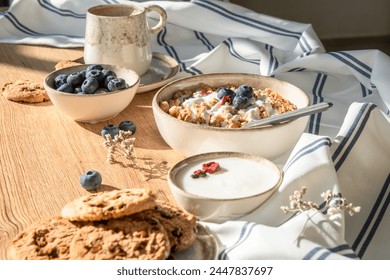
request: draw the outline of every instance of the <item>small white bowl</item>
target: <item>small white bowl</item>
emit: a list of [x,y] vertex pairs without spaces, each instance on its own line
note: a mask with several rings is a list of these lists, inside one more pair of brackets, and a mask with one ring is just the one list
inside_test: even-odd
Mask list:
[[95,123],[110,119],[117,115],[127,107],[135,96],[140,80],[138,74],[132,70],[122,67],[107,65],[101,65],[115,72],[117,76],[124,79],[128,85],[126,89],[105,93],[85,94],[83,95],[61,92],[55,89],[54,84],[55,77],[60,74],[68,74],[80,71],[86,69],[89,65],[78,65],[54,71],[47,75],[44,81],[44,86],[51,101],[56,108],[72,119],[79,122]]
[[[236,219],[253,211],[269,198],[280,185],[283,175],[279,168],[270,161],[262,157],[242,153],[230,152],[216,152],[196,155],[185,159],[175,164],[168,172],[168,183],[171,191],[177,202],[187,211],[193,214],[200,220],[210,222],[222,222]],[[192,175],[195,170],[201,169],[202,163],[217,162],[220,166],[220,170],[211,174],[206,173],[206,177],[193,178]]]
[[186,156],[210,152],[221,151],[230,151],[254,154],[273,160],[282,157],[293,148],[306,127],[309,117],[305,116],[295,120],[283,123],[260,128],[234,128],[214,127],[202,124],[196,124],[183,121],[176,118],[170,115],[161,109],[159,105],[160,101],[167,101],[171,99],[176,92],[185,89],[198,89],[201,83],[216,87],[221,87],[230,84],[241,85],[246,84],[258,89],[269,88],[295,104],[299,108],[307,107],[309,104],[309,98],[301,89],[287,82],[276,79],[255,74],[235,73],[211,73],[182,78],[169,83],[160,89],[156,94],[152,102],[152,107],[156,124],[162,137],[170,147]]

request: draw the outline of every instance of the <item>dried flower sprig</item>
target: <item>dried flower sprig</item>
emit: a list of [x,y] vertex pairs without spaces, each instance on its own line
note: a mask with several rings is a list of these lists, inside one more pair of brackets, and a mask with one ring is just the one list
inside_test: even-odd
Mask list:
[[131,137],[133,132],[127,131],[119,130],[119,133],[113,137],[109,134],[106,134],[104,138],[103,146],[106,147],[108,152],[107,159],[108,162],[113,163],[117,162],[117,157],[123,157],[130,160],[138,167],[134,144],[136,139],[135,137]]
[[340,212],[346,210],[350,216],[352,216],[357,213],[360,212],[361,208],[360,206],[355,206],[351,203],[348,203],[346,198],[342,197],[340,193],[336,193],[329,190],[321,194],[324,201],[321,205],[319,205],[311,201],[305,201],[302,199],[307,190],[307,189],[304,185],[300,191],[294,191],[293,195],[289,195],[290,205],[288,206],[282,206],[281,209],[284,213],[293,212],[303,212],[307,210],[315,210],[319,211],[325,209],[327,214],[332,215]]

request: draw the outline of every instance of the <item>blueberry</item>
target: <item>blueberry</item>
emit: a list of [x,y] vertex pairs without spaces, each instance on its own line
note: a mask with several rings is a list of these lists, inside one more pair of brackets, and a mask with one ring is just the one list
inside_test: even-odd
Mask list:
[[116,78],[116,76],[112,75],[110,75],[106,77],[104,81],[104,86],[107,90],[108,89],[108,85],[109,81],[110,81]]
[[67,83],[67,79],[68,75],[64,74],[59,74],[59,75],[55,77],[54,81],[56,89],[57,89],[62,85],[66,83]]
[[113,71],[109,69],[105,68],[101,70],[105,78],[109,76],[113,76],[116,77],[116,73]]
[[113,139],[115,136],[115,135],[119,134],[119,128],[116,126],[112,124],[110,124],[106,126],[101,130],[101,134],[104,138],[106,136],[104,135],[110,134]]
[[89,191],[96,190],[101,186],[102,182],[102,178],[101,174],[97,171],[93,170],[91,170],[81,175],[80,179],[80,183],[82,186],[84,188]]
[[81,86],[82,91],[88,94],[93,94],[98,89],[99,85],[99,83],[95,78],[91,77],[86,79],[85,79],[82,85]]
[[218,100],[219,98],[221,101],[224,96],[230,96],[231,99],[233,99],[235,94],[236,93],[232,90],[228,88],[220,88],[217,93]]
[[253,90],[251,86],[246,85],[242,85],[237,89],[236,90],[236,96],[242,96],[248,98],[248,99],[253,97]]
[[99,64],[92,64],[88,66],[86,70],[86,72],[88,72],[92,70],[101,70],[99,71],[103,70],[103,67]]
[[233,107],[238,110],[243,109],[245,109],[249,104],[249,99],[247,97],[243,96],[236,96],[233,100]]
[[99,82],[99,84],[103,85],[104,83],[104,75],[102,71],[101,70],[93,69],[94,70],[87,71],[86,75],[86,79],[93,77],[94,78]]
[[81,72],[76,72],[68,75],[67,79],[67,83],[71,84],[74,87],[79,87],[83,82],[85,78],[85,75]]
[[124,79],[120,78],[114,78],[108,82],[107,87],[109,91],[113,91],[120,90],[126,88],[126,83]]
[[57,88],[58,91],[69,93],[74,93],[74,88],[72,87],[73,86],[67,83],[62,84],[60,87]]
[[131,131],[133,135],[136,131],[136,126],[132,121],[128,120],[127,121],[123,121],[118,125],[120,126],[118,126],[120,130],[127,131]]

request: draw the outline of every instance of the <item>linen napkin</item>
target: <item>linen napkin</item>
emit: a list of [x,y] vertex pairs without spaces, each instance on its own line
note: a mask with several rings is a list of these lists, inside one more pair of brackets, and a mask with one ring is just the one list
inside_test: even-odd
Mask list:
[[[168,15],[168,25],[152,39],[153,51],[168,54],[177,60],[180,66],[180,75],[192,75],[215,72],[237,72],[254,73],[270,76],[290,82],[303,89],[309,95],[311,104],[327,101],[335,104],[328,111],[312,115],[306,130],[292,152],[278,162],[284,172],[284,180],[279,190],[254,212],[238,220],[219,224],[205,223],[212,231],[220,243],[219,259],[390,259],[389,216],[387,209],[389,203],[390,161],[390,132],[389,121],[390,97],[390,83],[389,79],[390,57],[378,50],[370,50],[327,52],[310,24],[304,24],[264,15],[226,1],[204,0],[187,1],[148,1],[164,8]],[[85,12],[89,7],[101,4],[130,3],[124,0],[88,0],[82,1],[60,0],[45,0],[29,1],[13,0],[9,10],[0,14],[0,43],[39,44],[61,47],[82,47],[84,42]],[[290,205],[289,196],[304,186],[308,188],[303,199],[322,204],[321,193],[331,190],[361,208],[360,212],[352,216],[345,212],[334,213],[326,208],[316,211],[310,210],[293,214],[284,214],[279,207]],[[150,16],[150,22],[158,20]],[[34,17],[25,16],[27,11]]]

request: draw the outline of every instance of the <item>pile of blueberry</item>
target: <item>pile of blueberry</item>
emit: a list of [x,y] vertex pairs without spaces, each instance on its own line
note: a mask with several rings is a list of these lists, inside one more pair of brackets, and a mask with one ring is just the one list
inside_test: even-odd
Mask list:
[[54,83],[56,90],[63,92],[77,94],[92,94],[110,92],[126,88],[126,81],[122,78],[117,77],[116,73],[109,69],[105,68],[101,65],[97,64],[93,64],[88,66],[85,70],[83,70],[69,74],[60,74],[55,77]]
[[234,91],[228,88],[223,88],[225,87],[220,88],[217,93],[217,97],[221,100],[224,98],[228,97],[229,101],[227,102],[231,103],[234,108],[238,110],[247,108],[251,103],[250,100],[253,96],[253,89],[251,86],[247,85],[241,85]]

